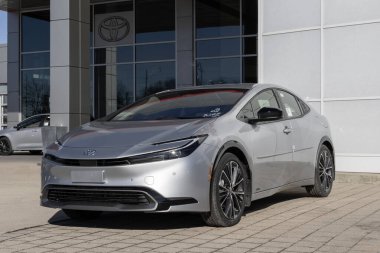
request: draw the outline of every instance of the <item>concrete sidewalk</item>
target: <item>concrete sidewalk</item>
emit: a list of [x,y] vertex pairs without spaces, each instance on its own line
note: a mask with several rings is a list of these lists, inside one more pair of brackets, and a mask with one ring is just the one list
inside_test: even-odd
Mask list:
[[[15,155],[6,157],[0,156],[0,234],[9,231],[37,225],[45,224],[49,218],[53,216],[58,211],[39,207],[40,185],[40,166],[41,156],[31,155],[28,153],[16,153]],[[66,218],[63,214],[61,217],[56,217],[59,219]]]
[[78,222],[67,220],[63,214],[57,210],[38,207],[39,187],[39,157],[29,156],[15,156],[6,158],[0,157],[0,171],[2,175],[0,183],[0,214],[0,230],[4,232],[16,229],[19,230],[0,235],[0,252],[235,252],[380,252],[380,184],[376,182],[369,184],[347,183],[335,183],[332,194],[327,198],[310,198],[302,188],[289,191],[261,200],[253,202],[238,225],[230,228],[214,228],[205,226],[197,214],[147,214],[107,213],[97,220]]

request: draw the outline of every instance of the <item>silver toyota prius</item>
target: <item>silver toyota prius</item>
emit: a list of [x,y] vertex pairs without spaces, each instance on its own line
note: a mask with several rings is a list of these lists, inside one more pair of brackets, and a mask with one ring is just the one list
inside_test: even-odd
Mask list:
[[334,150],[327,120],[290,91],[278,86],[262,84],[243,84],[194,87],[166,91],[154,94],[128,106],[102,119],[84,125],[70,132],[48,147],[42,161],[42,183],[41,206],[60,208],[72,219],[97,217],[103,211],[148,212],[199,212],[207,224],[213,226],[231,226],[238,223],[246,207],[250,206],[253,200],[263,198],[292,187],[305,187],[309,194],[316,197],[327,197],[331,191],[335,175]]

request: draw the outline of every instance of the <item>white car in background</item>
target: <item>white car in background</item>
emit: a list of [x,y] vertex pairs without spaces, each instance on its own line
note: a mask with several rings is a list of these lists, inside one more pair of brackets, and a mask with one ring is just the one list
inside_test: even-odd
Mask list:
[[28,151],[33,154],[40,154],[43,149],[41,128],[50,125],[50,114],[40,114],[28,118],[23,121],[19,123],[13,128],[5,129],[0,131],[0,155],[11,155],[15,151]]

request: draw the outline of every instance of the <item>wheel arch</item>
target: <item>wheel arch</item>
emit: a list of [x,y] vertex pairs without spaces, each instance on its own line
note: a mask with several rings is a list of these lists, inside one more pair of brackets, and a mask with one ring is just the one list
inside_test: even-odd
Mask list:
[[220,149],[218,150],[213,166],[213,168],[212,175],[214,171],[222,156],[226,153],[231,153],[237,156],[245,166],[245,171],[247,172],[248,178],[247,187],[248,185],[248,191],[245,197],[245,205],[248,206],[251,204],[252,194],[252,164],[250,164],[247,157],[249,157],[247,152],[243,145],[236,141],[229,141],[225,143],[224,143]]
[[[317,153],[317,157],[316,162],[318,158],[318,153],[322,145],[324,145],[329,149],[332,154],[332,156],[334,164],[335,166],[335,152],[334,147],[332,141],[328,136],[325,136],[321,138],[318,148]],[[335,168],[333,171],[333,180],[335,180]]]

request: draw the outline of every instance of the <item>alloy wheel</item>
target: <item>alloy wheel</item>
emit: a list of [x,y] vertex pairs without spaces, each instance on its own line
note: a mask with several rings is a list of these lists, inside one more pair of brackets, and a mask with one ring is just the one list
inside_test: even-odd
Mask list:
[[333,179],[333,160],[331,154],[327,150],[323,150],[320,154],[318,163],[319,175],[321,186],[321,188],[325,190],[325,191],[329,191],[331,187]]
[[233,161],[228,161],[225,165],[220,176],[219,181],[219,201],[221,209],[223,213],[227,219],[233,220],[240,216],[241,213],[244,208],[244,183],[245,185],[242,169],[237,162]]
[[10,149],[10,147],[8,141],[6,139],[2,138],[1,140],[0,138],[0,153],[4,154],[9,153]]

